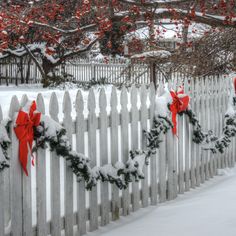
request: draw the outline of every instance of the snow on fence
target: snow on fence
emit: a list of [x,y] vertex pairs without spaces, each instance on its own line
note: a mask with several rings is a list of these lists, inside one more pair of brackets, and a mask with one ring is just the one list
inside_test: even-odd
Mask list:
[[[126,83],[133,84],[150,84],[150,69],[148,65],[142,62],[130,63],[126,60],[116,59],[110,59],[107,63],[103,60],[95,60],[91,61],[87,59],[78,59],[71,61],[67,61],[66,63],[56,67],[56,75],[61,75],[65,73],[69,75],[68,79],[69,81],[87,83],[93,79],[96,81],[102,81],[103,78],[105,83],[118,84]],[[38,69],[34,63],[24,64],[23,66],[14,62],[5,61],[0,63],[0,84],[6,84],[35,83],[39,83],[41,80],[41,75]],[[28,80],[22,79],[27,77],[28,72]]]
[[[105,226],[112,220],[117,220],[122,215],[126,216],[140,208],[174,199],[180,194],[198,186],[216,175],[219,168],[233,167],[236,160],[235,138],[225,154],[213,155],[192,142],[192,130],[186,116],[178,116],[178,138],[173,136],[171,130],[167,133],[156,155],[151,156],[150,165],[144,171],[146,178],[139,183],[135,182],[130,184],[129,188],[121,191],[115,186],[106,183],[101,183],[91,191],[86,191],[84,182],[77,182],[71,171],[65,164],[64,160],[48,150],[38,150],[35,167],[28,167],[29,177],[24,176],[18,160],[18,143],[11,124],[10,168],[4,172],[0,172],[0,235],[26,236],[39,235],[48,235],[57,236],[63,234],[70,236],[74,233],[82,235],[89,231],[94,231],[100,226]],[[88,110],[88,117],[84,116],[84,98],[79,90],[75,99],[71,98],[68,92],[65,92],[62,108],[64,116],[62,122],[66,129],[73,145],[73,149],[90,156],[92,166],[100,166],[110,163],[115,163],[119,160],[126,161],[129,157],[129,150],[140,148],[145,149],[146,143],[142,130],[148,129],[152,123],[154,112],[155,91],[153,85],[148,89],[143,85],[139,90],[133,85],[129,93],[124,86],[119,94],[114,87],[109,101],[107,101],[106,95],[103,89],[100,90],[99,101],[99,114],[96,114],[96,103],[93,89],[89,91],[87,106]],[[229,88],[223,77],[209,78],[185,81],[185,92],[191,95],[191,107],[196,113],[204,129],[211,129],[218,135],[222,134],[223,117],[227,107]],[[59,106],[56,94],[52,93],[49,109],[49,114],[54,120],[58,121]],[[9,109],[9,116],[13,119],[20,106],[18,99],[13,96]],[[37,105],[40,112],[45,113],[44,98],[39,94],[37,98]],[[72,119],[71,113],[75,108],[76,118]],[[111,110],[107,114],[107,106]],[[72,109],[72,99],[74,105]],[[0,111],[0,121],[2,116]]]

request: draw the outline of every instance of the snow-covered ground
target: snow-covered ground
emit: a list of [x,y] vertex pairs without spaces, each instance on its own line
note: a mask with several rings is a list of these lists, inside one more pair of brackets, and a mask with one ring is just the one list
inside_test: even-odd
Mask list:
[[201,187],[179,196],[176,200],[162,204],[157,207],[149,207],[141,210],[126,217],[122,217],[119,221],[113,222],[109,225],[93,233],[88,233],[89,236],[142,236],[147,235],[156,236],[211,236],[236,236],[236,168],[224,171],[218,176],[201,186]]
[[[30,100],[36,100],[38,92],[42,94],[45,102],[46,114],[49,114],[49,103],[52,92],[55,92],[57,96],[59,105],[59,118],[61,121],[63,117],[62,110],[63,97],[65,90],[59,88],[55,89],[42,88],[43,87],[40,85],[35,84],[31,85],[25,85],[21,86],[21,85],[17,87],[13,85],[7,86],[0,86],[0,105],[2,109],[4,119],[8,116],[8,113],[12,96],[16,95],[20,102],[22,95],[26,94]],[[76,95],[79,89],[75,86],[68,87],[69,94],[70,94],[73,107],[72,108],[72,116],[75,117],[75,111],[74,107],[75,103]],[[110,105],[110,99],[112,88],[111,84],[104,87],[106,94],[108,107],[107,111],[109,112],[110,108],[109,103]],[[84,101],[84,113],[86,116],[88,112],[87,109],[87,100],[89,92],[90,91],[86,90],[80,89],[82,93]],[[102,87],[94,87],[95,96],[96,102],[96,112],[99,113],[99,93]],[[118,103],[119,105],[120,90],[117,90],[118,98]],[[138,98],[138,105],[140,100]],[[120,108],[118,105],[118,110]],[[127,105],[130,107],[130,104]]]

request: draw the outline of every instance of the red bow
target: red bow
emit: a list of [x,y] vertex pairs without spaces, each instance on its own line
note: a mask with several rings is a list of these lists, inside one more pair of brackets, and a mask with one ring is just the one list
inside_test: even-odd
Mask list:
[[16,126],[14,129],[16,135],[19,140],[19,158],[23,169],[26,175],[28,176],[27,165],[28,157],[28,153],[29,149],[31,154],[32,149],[32,145],[34,136],[33,128],[34,126],[38,126],[40,122],[41,113],[34,113],[36,110],[36,105],[35,101],[33,101],[30,108],[29,113],[29,114],[21,110],[19,111],[18,116],[16,120]]
[[173,134],[176,135],[177,131],[177,114],[181,112],[186,110],[188,106],[190,100],[189,96],[185,95],[183,90],[181,87],[180,90],[178,92],[170,91],[170,93],[172,97],[173,101],[171,105],[170,106],[170,110],[172,113],[172,121],[174,126],[172,130]]

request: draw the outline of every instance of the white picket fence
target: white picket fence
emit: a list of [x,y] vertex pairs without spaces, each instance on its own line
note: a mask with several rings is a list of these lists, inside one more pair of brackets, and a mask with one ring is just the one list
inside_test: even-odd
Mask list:
[[[146,178],[139,183],[135,182],[131,184],[128,189],[121,191],[115,186],[106,183],[101,183],[90,191],[86,191],[84,182],[76,182],[75,177],[62,158],[47,150],[38,150],[35,168],[28,166],[29,178],[23,174],[18,158],[18,143],[11,123],[10,169],[0,173],[0,235],[25,236],[37,235],[41,236],[50,235],[54,236],[65,235],[82,235],[89,231],[95,231],[100,226],[105,226],[112,220],[117,220],[121,215],[126,216],[140,208],[174,199],[180,194],[198,186],[216,175],[219,168],[233,167],[236,160],[235,138],[224,154],[213,155],[192,142],[192,129],[186,116],[178,116],[178,138],[173,136],[171,130],[164,138],[156,155],[151,156],[150,165],[144,168]],[[119,160],[125,162],[129,159],[129,150],[140,148],[145,149],[146,141],[142,131],[150,128],[154,114],[155,91],[152,84],[148,89],[144,85],[138,90],[134,85],[129,93],[124,86],[120,93],[113,87],[110,101],[107,100],[104,89],[100,89],[99,101],[96,101],[93,89],[89,91],[87,104],[88,116],[83,115],[86,109],[83,95],[79,90],[76,97],[71,99],[69,93],[65,92],[62,110],[64,115],[62,122],[73,145],[73,149],[86,154],[91,158],[91,166],[100,166],[110,163],[115,163]],[[228,81],[222,77],[197,78],[189,82],[185,81],[185,92],[191,95],[191,107],[196,113],[204,129],[211,129],[218,135],[222,134],[223,119],[227,106],[229,87]],[[49,109],[49,114],[54,120],[58,121],[59,106],[56,94],[52,93]],[[9,109],[9,116],[13,119],[20,106],[18,98],[13,97]],[[37,98],[37,105],[40,112],[45,113],[44,99],[40,93]],[[99,114],[96,114],[96,103],[99,107]],[[180,84],[180,79],[172,85]],[[26,95],[22,99],[23,104],[26,100]],[[72,99],[75,105],[72,109]],[[75,113],[75,120],[71,117]],[[109,115],[106,111],[109,106]],[[0,121],[2,116],[0,111]]]
[[[101,81],[102,77],[106,83],[117,84],[127,83],[130,84],[150,84],[150,68],[148,64],[141,62],[131,63],[127,60],[117,59],[110,59],[107,63],[103,60],[94,60],[92,61],[88,59],[78,59],[74,60],[68,61],[64,65],[60,65],[56,67],[56,75],[61,75],[66,72],[69,76],[67,80],[75,82],[88,83],[93,79],[96,81]],[[20,84],[21,74],[20,68],[18,67],[17,63],[10,61],[0,63],[0,84],[13,83]],[[29,66],[29,78],[28,83],[39,83],[42,79],[40,72],[34,63],[23,66],[23,74],[25,78]],[[159,78],[161,76],[161,72],[157,73]]]

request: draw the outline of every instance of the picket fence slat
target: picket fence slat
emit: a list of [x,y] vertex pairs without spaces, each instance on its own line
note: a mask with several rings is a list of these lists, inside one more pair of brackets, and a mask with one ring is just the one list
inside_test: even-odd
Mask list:
[[[205,121],[205,103],[204,86],[204,82],[203,78],[201,78],[200,85],[200,89],[201,93],[199,94],[200,100],[200,121],[202,125]],[[204,183],[205,181],[205,153],[203,153],[201,145],[199,147],[200,151],[199,156],[201,164],[200,169],[201,167],[201,183]],[[202,127],[204,128],[203,124]]]
[[[77,92],[75,105],[76,115],[76,151],[77,151],[84,154],[85,150],[85,139],[84,141],[85,124],[83,111],[84,109],[84,103],[82,94],[80,90]],[[77,230],[78,232],[78,236],[80,236],[86,233],[86,201],[85,186],[85,182],[86,181],[82,180],[81,181],[77,183],[77,203],[78,219],[77,224],[78,228]]]
[[[138,128],[139,114],[137,106],[137,97],[138,93],[137,92],[137,88],[133,85],[132,84],[131,91],[131,150],[137,150],[138,148]],[[133,211],[137,211],[140,207],[140,198],[139,183],[134,181],[132,183],[132,203]]]
[[[147,105],[147,93],[146,86],[142,84],[141,89],[140,95],[141,101],[141,109],[140,107],[141,115],[140,119],[141,121],[141,130],[140,128],[141,135],[140,133],[141,139],[141,148],[142,150],[146,150],[146,140],[144,130],[146,131],[147,129],[148,114]],[[149,202],[148,203],[149,198],[148,179],[148,169],[146,165],[145,164],[143,171],[143,172],[146,177],[143,181],[142,179],[142,205],[143,207],[147,207]]]
[[179,188],[178,192],[181,194],[185,193],[184,192],[184,164],[183,166],[184,158],[183,151],[184,145],[183,138],[184,140],[183,133],[183,116],[179,116],[178,119],[178,184]]
[[[47,227],[46,202],[46,158],[45,160],[46,151],[45,149],[39,148],[37,152],[36,169],[36,184],[37,190],[36,194],[37,198],[37,235],[40,236],[46,236],[47,234]],[[42,94],[38,94],[36,102],[37,102],[37,110],[43,114],[44,116],[45,112],[45,107],[44,100]]]
[[[184,125],[183,123],[184,131],[184,140],[185,146],[184,155],[185,163],[184,161],[185,169],[184,167],[185,175],[185,191],[189,191],[190,189],[190,168],[189,170],[190,164],[190,141],[191,143],[189,134],[190,132],[189,119],[185,114],[184,116]],[[186,94],[190,94],[189,87],[189,83],[187,79],[185,77],[184,84],[184,90]]]
[[[10,154],[11,158],[10,161],[11,169],[10,167],[11,189],[11,229],[12,235],[22,236],[23,234],[23,205],[22,198],[23,194],[22,189],[22,172],[18,157],[19,145],[16,135],[15,135],[13,127],[14,127],[14,123],[12,121],[10,129],[11,131],[10,135],[11,141],[11,147]],[[11,102],[9,112],[9,116],[14,122],[16,114],[19,110],[20,107],[19,102],[16,96],[13,96]]]
[[[158,187],[157,189],[157,156],[156,154],[152,154],[150,158],[150,170],[151,180],[150,187],[151,203],[152,205],[156,205],[157,203]],[[153,83],[151,83],[149,90],[150,109],[150,121],[149,119],[150,130],[153,126],[153,120],[155,108],[155,95],[156,97],[155,91],[155,87]]]
[[[117,95],[116,88],[112,86],[111,101],[111,147],[111,163],[114,165],[119,161],[118,156],[118,120],[117,101]],[[112,220],[115,220],[119,219],[119,210],[120,206],[119,191],[118,187],[116,185],[112,185]]]
[[[200,146],[196,144],[195,145],[195,150],[196,166],[196,186],[200,186],[201,181],[200,170]],[[196,95],[195,101],[196,99],[195,105],[196,103],[195,109],[196,115],[197,113],[197,118],[200,119],[200,83],[199,85],[200,81],[198,77],[198,80],[196,82],[196,87],[195,91]]]
[[[158,161],[159,183],[159,200],[161,203],[166,201],[166,188],[167,190],[166,181],[167,181],[166,174],[167,169],[166,156],[166,147],[165,149],[166,143],[166,136],[164,135],[163,134],[161,138],[162,140],[161,144],[160,142],[160,147],[158,151],[157,149],[158,154],[158,158],[159,162]],[[162,95],[163,91],[163,83],[162,81],[159,85],[158,90],[158,94],[159,96]],[[153,201],[155,205],[157,203],[157,199],[155,191],[153,191],[152,197],[154,201]],[[154,169],[151,173],[151,178],[154,174],[154,182],[155,180],[155,174],[152,173],[157,171]],[[153,93],[153,97],[155,100],[155,93]],[[152,160],[156,158],[154,157],[152,157]],[[154,185],[156,191],[156,189],[155,185]],[[152,167],[152,164],[151,165]]]
[[[4,210],[5,206],[5,196],[4,185],[5,187],[4,182],[4,172],[2,171],[0,171],[0,235],[3,236],[5,235],[5,208]],[[2,109],[0,104],[0,124],[3,118]],[[2,154],[1,152],[0,156]]]
[[[51,188],[50,194],[51,194],[51,234],[53,236],[57,236],[61,234],[61,212],[60,199],[61,201],[60,192],[60,160],[55,151],[50,152],[51,159],[50,160],[51,174],[50,178],[51,182],[50,184]],[[51,118],[57,122],[59,121],[58,117],[59,109],[58,100],[55,92],[53,92],[50,99],[49,109],[49,113],[51,117]]]
[[[190,157],[190,167],[191,165],[190,173],[191,187],[194,188],[195,188],[196,184],[196,180],[195,167],[196,160],[195,157],[195,153],[196,147],[194,143],[192,142],[190,142],[191,146],[190,147],[191,152]],[[190,91],[192,92],[191,107],[194,111],[195,109],[195,91],[194,82],[192,79],[190,82]],[[192,140],[193,134],[193,127],[191,127],[190,138],[190,140]]]
[[[72,172],[70,167],[70,163],[69,163],[65,161],[64,168],[64,189],[65,193],[64,194],[64,198],[65,204],[64,202],[65,208],[65,232],[66,236],[74,235],[73,234],[73,172]],[[72,108],[70,96],[68,91],[66,91],[63,98],[63,111],[64,115],[63,124],[67,132],[67,137],[68,137],[71,144],[72,144],[72,128],[71,124],[73,123],[71,115]]]
[[[27,221],[23,221],[23,235],[27,236],[31,236],[32,234],[32,215],[31,206],[32,200],[31,195],[32,197],[31,190],[31,156],[32,155],[28,154],[28,158],[27,167],[28,175],[27,177],[25,173],[22,174],[23,187],[22,185],[23,197],[23,219],[28,219]],[[20,104],[21,107],[24,107],[28,101],[28,99],[27,95],[24,94],[22,97]]]
[[[96,107],[95,99],[95,95],[93,89],[89,89],[88,102],[88,108],[89,112],[88,119],[88,147],[89,149],[88,154],[91,160],[90,165],[91,163],[91,168],[95,167],[97,165],[96,156],[96,135],[97,121],[95,111],[95,105]],[[89,194],[90,211],[89,214],[90,231],[95,231],[98,227],[98,199],[97,186],[93,187]]]
[[[103,87],[100,93],[99,101],[100,109],[100,116],[99,114],[100,120],[100,152],[101,166],[108,164],[108,137],[107,133],[108,129],[108,118],[106,109],[107,107],[107,101],[105,91]],[[109,215],[110,211],[109,198],[109,193],[108,184],[108,182],[101,183],[101,226],[103,226],[109,223]]]
[[[121,149],[122,159],[123,163],[126,163],[129,157],[129,114],[127,106],[128,102],[128,97],[127,90],[125,86],[123,86],[121,92],[120,96],[121,110]],[[124,216],[129,215],[130,211],[130,196],[129,192],[130,186],[126,187],[128,188],[122,190],[122,202],[123,214]]]

